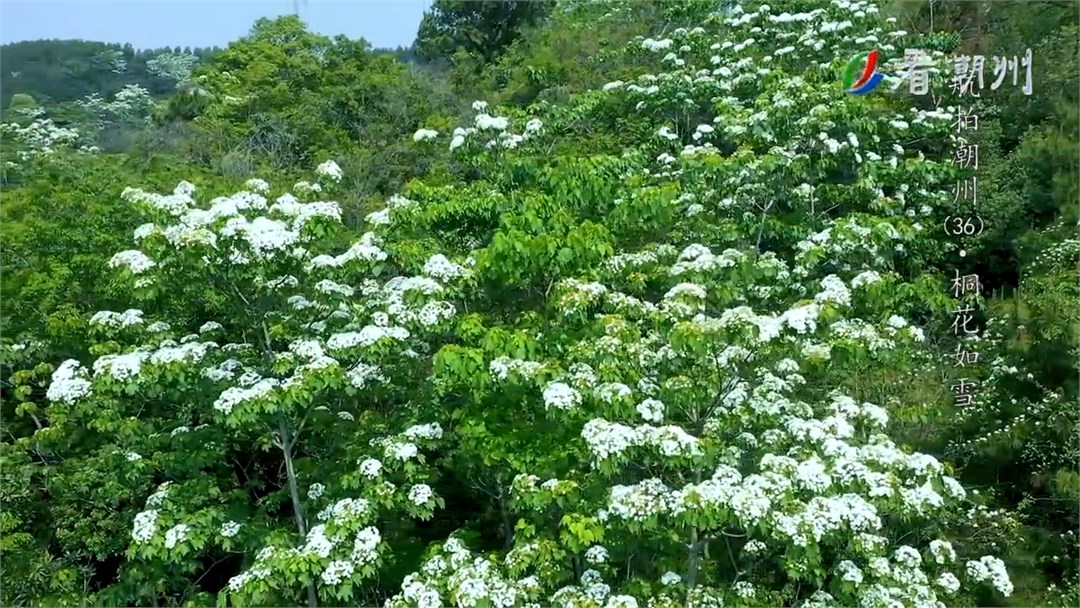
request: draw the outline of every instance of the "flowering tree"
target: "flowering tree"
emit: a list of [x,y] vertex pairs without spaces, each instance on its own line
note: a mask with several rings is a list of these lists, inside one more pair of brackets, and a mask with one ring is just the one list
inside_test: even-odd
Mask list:
[[[56,125],[52,119],[46,117],[44,109],[37,107],[20,109],[20,113],[30,119],[23,124],[16,122],[0,123],[0,134],[17,144],[15,154],[16,158],[21,161],[36,157],[52,155],[56,150],[76,146],[81,134],[75,129]],[[6,167],[13,168],[18,165],[13,161],[7,161]]]
[[138,84],[131,84],[124,87],[116,93],[111,101],[107,101],[97,94],[92,94],[79,101],[79,105],[91,115],[98,129],[104,129],[110,126],[129,124],[141,124],[148,121],[154,106],[154,102],[148,90]]
[[[115,465],[106,482],[134,509],[124,580],[144,597],[192,597],[212,562],[229,571],[219,604],[370,603],[385,599],[381,584],[399,582],[391,560],[411,571],[386,606],[843,606],[974,605],[1014,590],[1004,565],[968,528],[1012,524],[964,488],[937,457],[909,450],[893,418],[943,398],[933,343],[948,296],[932,262],[959,246],[932,234],[957,208],[947,192],[957,174],[943,160],[954,144],[952,108],[910,108],[899,96],[843,96],[835,75],[851,54],[872,47],[895,53],[904,36],[867,1],[791,1],[717,9],[712,3],[687,3],[679,17],[701,22],[624,49],[652,71],[584,93],[565,105],[538,104],[522,112],[474,102],[471,122],[447,133],[444,123],[415,130],[412,145],[452,160],[446,173],[411,185],[365,218],[367,232],[352,243],[340,225],[337,164],[319,165],[317,181],[296,183],[287,194],[256,178],[232,195],[199,200],[187,181],[164,196],[130,188],[122,198],[153,216],[134,233],[138,247],[111,257],[141,308],[98,312],[94,362],[66,361],[53,374],[45,439],[73,419],[95,431],[97,449]],[[420,558],[406,549],[409,521],[432,517],[439,481],[483,504],[490,534],[441,536]],[[284,51],[270,41],[297,28],[265,25],[248,47],[275,58]],[[273,88],[274,107],[292,108],[287,89]],[[250,64],[246,85],[274,77]],[[143,310],[185,310],[154,319]],[[267,101],[253,93],[236,107]]]
[[[436,597],[463,606],[486,599],[495,605],[638,606],[725,605],[945,605],[989,588],[1008,596],[1013,589],[1000,558],[956,551],[949,525],[968,512],[967,493],[935,457],[905,450],[886,434],[892,409],[912,398],[888,387],[894,371],[918,375],[929,312],[944,310],[940,279],[922,275],[927,260],[955,246],[928,234],[953,208],[945,189],[955,174],[941,160],[952,144],[953,109],[894,109],[894,105],[837,96],[836,62],[871,44],[888,52],[897,33],[871,3],[837,0],[739,8],[708,16],[700,27],[638,42],[643,53],[659,53],[661,70],[582,97],[573,108],[515,129],[479,103],[475,125],[453,133],[450,151],[473,156],[492,172],[489,184],[515,184],[513,196],[440,190],[418,212],[390,215],[401,236],[453,212],[482,222],[479,207],[494,205],[502,212],[485,247],[476,252],[479,311],[501,290],[542,299],[545,305],[517,304],[518,318],[493,313],[486,335],[469,346],[446,347],[436,357],[436,379],[461,425],[454,429],[459,452],[474,454],[477,478],[507,513],[512,551],[492,558],[471,555],[460,540],[452,539],[406,582],[392,605],[437,606]],[[539,160],[548,145],[538,127],[556,137],[575,121],[598,124],[635,113],[638,118],[622,125],[645,141],[617,159],[595,159],[573,166]],[[489,410],[509,402],[516,410],[504,419]],[[497,135],[482,147],[467,144],[484,132]],[[438,133],[422,130],[417,141],[439,141]],[[470,405],[455,396],[476,395]]]
[[[91,416],[112,435],[117,458],[128,461],[128,482],[158,485],[134,519],[129,556],[137,563],[171,564],[179,572],[196,572],[202,557],[250,556],[227,587],[235,602],[295,602],[294,591],[306,587],[307,603],[365,597],[357,584],[373,575],[393,537],[384,536],[376,525],[386,512],[426,519],[441,501],[427,484],[423,452],[442,436],[439,425],[412,425],[401,433],[385,432],[392,423],[409,421],[408,401],[422,395],[424,354],[455,313],[453,281],[467,277],[468,269],[441,256],[394,256],[371,232],[337,254],[315,252],[334,245],[341,214],[337,202],[310,199],[342,178],[339,167],[330,160],[318,168],[322,184],[305,182],[271,200],[266,181],[251,179],[243,191],[198,204],[193,184],[185,182],[164,196],[129,188],[124,193],[125,203],[143,206],[154,219],[134,231],[139,248],[117,253],[109,263],[129,279],[136,299],[197,297],[212,302],[221,319],[151,319],[140,310],[100,311],[91,320],[108,340],[94,348],[99,357],[87,367],[71,359],[56,369],[47,397],[71,416]],[[275,460],[282,464],[281,487],[251,487],[244,479]],[[169,592],[149,578],[150,594]],[[228,335],[241,340],[221,342]]]
[[188,83],[192,72],[199,62],[199,58],[195,55],[187,53],[176,53],[168,52],[157,55],[146,62],[147,71],[154,75],[174,80],[178,89]]

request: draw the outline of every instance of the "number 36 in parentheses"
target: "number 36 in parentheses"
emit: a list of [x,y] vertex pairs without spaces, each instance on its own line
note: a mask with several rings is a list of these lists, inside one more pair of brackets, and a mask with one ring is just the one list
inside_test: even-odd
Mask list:
[[945,219],[945,233],[951,235],[962,235],[966,236],[979,235],[984,231],[985,224],[981,217],[976,216],[967,218],[950,216]]

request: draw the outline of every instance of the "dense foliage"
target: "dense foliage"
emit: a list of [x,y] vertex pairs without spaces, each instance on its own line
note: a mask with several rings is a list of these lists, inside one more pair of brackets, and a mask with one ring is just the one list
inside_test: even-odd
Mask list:
[[[258,21],[246,37],[196,61],[178,50],[141,60],[169,90],[132,76],[100,90],[20,89],[5,106],[2,209],[3,288],[0,604],[21,606],[562,606],[611,608],[697,606],[1071,606],[1080,601],[1078,558],[1080,343],[1077,14],[1059,3],[819,0],[523,3],[438,2],[418,29],[418,65],[359,41],[316,35],[295,17]],[[1035,94],[1007,85],[974,98],[951,90],[954,52],[1021,55],[1033,48]],[[838,77],[852,54],[875,48],[885,57],[881,89],[867,96],[844,94]],[[912,98],[902,75],[906,48],[927,49],[933,97]],[[979,145],[979,205],[974,209],[952,191],[973,172],[954,163],[958,148]],[[978,237],[944,234],[946,218],[975,215],[987,226]],[[960,305],[972,306],[978,333],[956,336],[953,316]],[[952,387],[969,378],[981,386],[972,404],[959,403]],[[979,130],[957,132],[959,107],[979,113]],[[956,278],[978,274],[980,293],[954,293]],[[51,74],[57,62],[32,54],[20,61]]]
[[175,83],[162,64],[170,59],[191,57],[198,61],[208,61],[222,49],[215,48],[191,48],[135,49],[129,44],[124,45],[80,40],[36,40],[6,44],[0,47],[0,72],[4,79],[4,89],[0,99],[0,107],[8,108],[14,95],[29,95],[41,103],[59,103],[77,100],[93,94],[109,98],[127,85],[137,84],[157,95],[171,93]]
[[417,37],[417,50],[420,56],[429,60],[458,55],[477,58],[482,63],[488,63],[499,57],[514,40],[519,37],[523,28],[542,19],[550,6],[548,3],[517,0],[503,0],[483,2],[471,2],[459,0],[437,0],[425,15],[420,25]]

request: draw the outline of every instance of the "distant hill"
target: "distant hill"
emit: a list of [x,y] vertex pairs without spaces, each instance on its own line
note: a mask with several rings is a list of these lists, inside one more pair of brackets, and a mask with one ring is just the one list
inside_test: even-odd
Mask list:
[[[127,85],[137,84],[147,89],[155,96],[167,95],[175,90],[175,81],[153,73],[147,66],[147,62],[162,54],[187,54],[197,56],[201,62],[209,61],[221,48],[168,47],[136,50],[132,45],[81,40],[33,40],[0,45],[0,81],[4,82],[0,96],[0,108],[9,107],[12,96],[18,94],[28,94],[39,104],[54,104],[77,100],[94,93],[107,98]],[[376,52],[388,54],[405,63],[414,63],[415,57],[412,47],[400,47],[392,49],[376,49]]]
[[164,95],[174,90],[175,82],[166,77],[156,75],[147,70],[147,61],[164,53],[190,53],[204,61],[222,49],[216,48],[168,48],[136,50],[130,44],[126,45],[80,40],[37,40],[6,44],[0,47],[0,78],[4,82],[0,103],[6,108],[14,94],[29,94],[39,103],[58,103],[76,100],[93,93],[108,97],[130,83],[141,85],[155,95]]

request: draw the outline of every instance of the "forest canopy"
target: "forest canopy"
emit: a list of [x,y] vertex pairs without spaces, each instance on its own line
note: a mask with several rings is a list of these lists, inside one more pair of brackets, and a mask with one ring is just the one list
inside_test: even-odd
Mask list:
[[[295,16],[261,20],[225,48],[136,50],[122,42],[34,40],[0,48],[0,402],[0,604],[7,606],[292,606],[670,608],[686,606],[1065,607],[1080,604],[1080,411],[1080,175],[1080,78],[1077,5],[1068,2],[880,0],[464,2],[435,0],[409,48],[375,49],[366,41],[320,35]],[[849,62],[879,52],[878,88],[862,96],[844,91]],[[919,48],[929,94],[915,96],[908,58]]]

